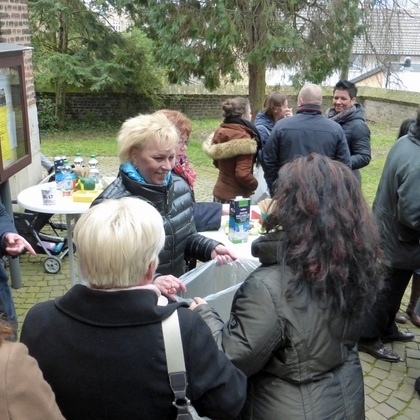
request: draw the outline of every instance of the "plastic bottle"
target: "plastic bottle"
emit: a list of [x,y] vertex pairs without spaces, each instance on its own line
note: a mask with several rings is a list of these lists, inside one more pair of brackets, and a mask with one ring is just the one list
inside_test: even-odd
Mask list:
[[55,166],[55,178],[57,189],[58,191],[62,191],[63,187],[64,174],[63,173],[63,165],[57,165],[59,166]]
[[63,170],[62,192],[63,197],[67,197],[72,195],[73,189],[73,181],[72,170],[71,166],[67,163],[69,162],[65,160]]
[[96,159],[96,155],[92,154],[91,156],[90,154],[90,160],[88,161],[89,169],[90,167],[89,173],[89,177],[93,179],[98,188],[100,184],[99,170],[98,167],[98,160]]
[[82,158],[81,153],[76,153],[75,156],[73,163],[75,168],[82,167],[84,162],[83,157]]

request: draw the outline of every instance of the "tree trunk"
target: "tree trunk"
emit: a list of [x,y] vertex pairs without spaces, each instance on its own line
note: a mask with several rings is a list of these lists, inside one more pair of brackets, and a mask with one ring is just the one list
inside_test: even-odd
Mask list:
[[[56,100],[55,115],[57,120],[57,124],[59,129],[63,129],[65,126],[65,119],[66,97],[66,82],[59,77],[55,83],[55,94]],[[68,15],[64,12],[59,14],[59,20],[60,24],[59,29],[57,43],[57,50],[59,53],[66,54],[68,53]]]
[[61,130],[65,128],[65,118],[66,96],[66,88],[64,82],[56,81],[55,86],[55,115],[57,123],[58,128]]
[[265,78],[266,66],[265,61],[257,64],[248,63],[249,79],[249,99],[251,104],[252,120],[253,122],[258,112],[262,109],[265,98],[266,76]]

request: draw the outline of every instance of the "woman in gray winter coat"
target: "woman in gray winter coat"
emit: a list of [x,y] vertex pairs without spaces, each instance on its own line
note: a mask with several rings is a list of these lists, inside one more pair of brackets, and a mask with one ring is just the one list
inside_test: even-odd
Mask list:
[[358,340],[358,321],[369,309],[376,296],[382,274],[382,252],[379,245],[379,236],[368,206],[363,197],[359,183],[347,166],[322,155],[311,154],[284,165],[279,172],[279,186],[274,197],[273,208],[265,223],[268,233],[261,236],[252,245],[252,254],[260,259],[261,265],[244,282],[234,297],[229,321],[225,324],[203,299],[197,298],[190,308],[199,312],[212,330],[219,347],[248,377],[247,401],[242,412],[242,419],[337,419],[364,420],[364,393],[363,376],[356,345]]

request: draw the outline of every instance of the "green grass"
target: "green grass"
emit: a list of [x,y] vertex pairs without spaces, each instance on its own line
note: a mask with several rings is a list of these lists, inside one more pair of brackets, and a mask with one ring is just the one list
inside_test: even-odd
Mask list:
[[[116,139],[120,124],[108,124],[88,125],[75,125],[70,129],[64,132],[54,132],[42,133],[42,151],[46,156],[65,155],[71,158],[79,151],[85,158],[93,153],[99,156],[117,156],[117,146]],[[398,127],[389,125],[368,123],[371,130],[372,160],[370,164],[362,170],[362,188],[367,201],[371,204],[374,198],[382,170],[388,151],[394,142],[398,131]],[[191,163],[199,172],[199,168],[212,168],[212,160],[203,153],[201,147],[202,143],[219,125],[221,121],[217,119],[192,119],[192,130],[191,141],[188,147],[188,153]]]
[[368,203],[372,204],[375,196],[377,187],[385,161],[389,150],[395,141],[398,133],[398,127],[394,127],[387,125],[370,123],[369,125],[371,132],[371,137],[372,159],[370,164],[361,170],[362,178],[362,187],[364,195]]

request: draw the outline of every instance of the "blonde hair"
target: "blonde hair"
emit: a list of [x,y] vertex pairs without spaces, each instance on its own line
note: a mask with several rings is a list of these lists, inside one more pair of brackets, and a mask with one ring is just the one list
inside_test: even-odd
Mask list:
[[165,236],[162,218],[156,209],[142,199],[130,197],[126,197],[118,200],[106,200],[91,208],[81,216],[75,227],[74,238],[77,249],[80,274],[92,288],[121,288],[139,285],[146,274],[150,264],[154,265],[153,270],[157,266],[159,253],[164,246]]
[[152,114],[144,115],[141,114],[135,117],[129,119],[124,122],[118,134],[118,151],[120,162],[124,163],[130,159],[132,149],[137,149],[140,153],[150,140],[154,140],[159,143],[163,143],[167,146],[175,147],[179,140],[179,136],[176,128],[163,112],[159,111]]

